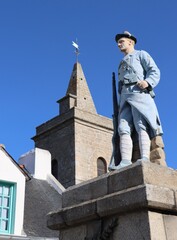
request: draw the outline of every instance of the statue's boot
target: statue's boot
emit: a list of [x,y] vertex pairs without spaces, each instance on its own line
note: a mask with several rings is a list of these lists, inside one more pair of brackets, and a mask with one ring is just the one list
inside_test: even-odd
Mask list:
[[120,147],[121,157],[122,159],[119,165],[114,167],[116,167],[116,169],[120,169],[129,165],[133,163],[131,162],[132,154],[132,140],[130,134],[123,134],[121,135],[120,136]]
[[132,164],[133,163],[129,160],[121,160],[120,164],[117,166],[115,166],[115,169],[120,169],[128,166]]

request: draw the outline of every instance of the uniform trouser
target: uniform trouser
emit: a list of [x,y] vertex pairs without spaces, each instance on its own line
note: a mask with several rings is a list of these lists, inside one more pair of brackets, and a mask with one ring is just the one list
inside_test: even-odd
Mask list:
[[141,113],[135,108],[129,104],[127,103],[122,110],[119,117],[119,129],[118,127],[120,138],[120,150],[122,158],[122,160],[131,160],[132,156],[132,143],[131,134],[133,130],[133,128],[135,128],[137,133],[138,133],[139,146],[140,150],[141,158],[144,158],[149,159],[150,147],[150,141],[148,133],[148,125],[145,119]]

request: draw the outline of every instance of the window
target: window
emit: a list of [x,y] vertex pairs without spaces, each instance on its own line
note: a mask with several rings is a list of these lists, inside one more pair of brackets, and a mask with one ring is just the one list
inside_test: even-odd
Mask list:
[[107,165],[105,159],[101,157],[100,156],[97,160],[97,175],[99,176],[107,172]]
[[15,185],[10,183],[0,182],[0,233],[7,234],[13,233],[13,219],[14,211],[15,189]]
[[53,159],[52,162],[52,174],[57,180],[58,178],[58,163],[56,159]]

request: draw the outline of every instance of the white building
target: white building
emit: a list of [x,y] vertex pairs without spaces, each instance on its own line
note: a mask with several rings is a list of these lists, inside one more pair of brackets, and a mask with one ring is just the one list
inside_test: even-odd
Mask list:
[[51,174],[51,157],[48,151],[37,148],[34,150],[29,152],[21,157],[18,165],[16,162],[9,154],[1,144],[0,146],[0,239],[16,239],[14,240],[23,239],[58,239],[58,233],[47,228],[46,223],[46,215],[51,211],[58,210],[61,206],[61,195],[64,188]]

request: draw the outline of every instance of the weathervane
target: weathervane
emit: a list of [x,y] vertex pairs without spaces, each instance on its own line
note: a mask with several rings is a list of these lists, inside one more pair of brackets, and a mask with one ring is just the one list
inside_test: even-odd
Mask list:
[[79,50],[79,46],[77,42],[77,38],[75,43],[73,40],[72,43],[72,47],[73,45],[75,47],[76,59],[78,63],[78,55],[80,54]]

